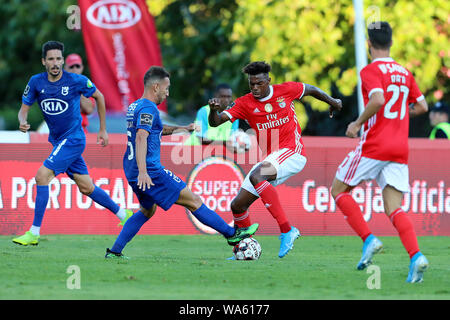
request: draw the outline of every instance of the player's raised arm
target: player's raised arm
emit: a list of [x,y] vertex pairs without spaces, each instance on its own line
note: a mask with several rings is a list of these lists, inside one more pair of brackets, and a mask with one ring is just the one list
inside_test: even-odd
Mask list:
[[106,129],[106,111],[105,100],[103,94],[97,89],[92,95],[92,96],[96,101],[98,115],[99,117],[100,127],[97,138],[97,143],[101,143],[102,147],[108,145],[108,135]]
[[212,127],[216,127],[220,125],[225,122],[230,120],[229,116],[225,113],[224,112],[218,113],[218,112],[221,107],[219,102],[217,98],[213,98],[208,101],[210,108],[210,112],[208,118],[209,125]]
[[307,83],[304,84],[305,88],[303,96],[311,96],[326,103],[330,105],[329,112],[330,118],[334,117],[333,116],[333,112],[336,111],[340,111],[342,108],[342,103],[340,99],[335,99],[330,96],[322,90],[312,85],[306,84]]
[[18,114],[19,126],[19,130],[22,132],[26,133],[30,128],[30,126],[27,121],[28,113],[30,109],[30,106],[27,105],[22,103],[21,107]]

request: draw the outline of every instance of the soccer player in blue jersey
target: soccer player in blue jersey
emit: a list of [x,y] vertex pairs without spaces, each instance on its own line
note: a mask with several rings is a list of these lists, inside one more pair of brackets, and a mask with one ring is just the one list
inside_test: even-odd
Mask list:
[[22,99],[22,105],[18,114],[20,132],[27,132],[30,128],[27,119],[28,113],[32,105],[37,101],[49,129],[49,142],[54,146],[51,153],[38,170],[35,177],[36,183],[36,193],[34,219],[30,230],[23,235],[13,239],[14,243],[25,245],[37,245],[39,240],[42,222],[49,198],[49,184],[53,178],[61,173],[65,173],[74,180],[82,194],[89,196],[92,200],[113,212],[121,221],[122,226],[132,214],[131,210],[121,208],[100,188],[94,185],[90,177],[82,155],[86,145],[86,139],[81,125],[80,100],[81,95],[88,97],[92,96],[96,100],[100,122],[100,129],[98,133],[97,142],[104,146],[108,145],[108,137],[105,121],[105,102],[102,94],[88,78],[82,75],[67,72],[63,70],[64,57],[63,59],[64,45],[56,41],[49,41],[42,46],[42,64],[46,68],[46,72],[32,76],[25,89]]
[[111,249],[107,248],[105,258],[122,259],[128,259],[122,253],[123,247],[135,236],[142,226],[146,222],[152,217],[158,206],[167,211],[174,204],[182,205],[189,210],[199,221],[221,233],[227,240],[228,244],[233,245],[255,233],[259,224],[254,224],[246,228],[232,228],[216,213],[204,205],[199,196],[194,194],[179,177],[163,167],[160,161],[160,141],[162,135],[169,135],[178,129],[186,129],[192,132],[195,127],[194,123],[187,127],[180,127],[163,125],[156,105],[163,102],[169,94],[170,78],[169,74],[163,67],[153,66],[146,73],[144,77],[144,92],[142,98],[129,105],[127,113],[127,128],[128,144],[123,160],[123,166],[126,177],[140,203],[140,209],[129,218]]

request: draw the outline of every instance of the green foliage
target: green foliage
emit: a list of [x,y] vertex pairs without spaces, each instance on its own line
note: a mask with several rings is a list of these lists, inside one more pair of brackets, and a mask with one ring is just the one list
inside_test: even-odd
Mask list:
[[[146,0],[150,11],[154,16],[163,57],[164,66],[171,72],[173,81],[168,106],[172,116],[184,116],[191,121],[197,109],[206,103],[216,85],[221,82],[228,82],[233,88],[236,97],[248,92],[247,80],[240,69],[252,60],[265,60],[273,66],[271,75],[274,83],[286,81],[301,81],[317,86],[344,101],[344,111],[331,121],[326,115],[327,105],[307,97],[296,106],[305,134],[342,135],[348,122],[357,115],[356,94],[357,72],[355,66],[354,33],[354,11],[352,1],[302,0]],[[0,20],[5,21],[0,34],[0,80],[4,85],[0,86],[0,115],[5,117],[5,110],[9,110],[7,119],[19,108],[22,91],[31,75],[44,71],[40,61],[41,44],[50,39],[62,40],[66,46],[66,53],[76,52],[85,58],[81,32],[68,30],[66,23],[69,15],[66,11],[70,5],[76,4],[76,0],[31,1],[7,0],[0,3]],[[374,0],[366,3],[365,18],[371,21],[379,19],[389,21],[394,29],[393,57],[412,71],[428,102],[432,103],[441,98],[450,100],[450,77],[449,22],[450,2],[446,0],[433,0],[414,2],[407,0]],[[9,129],[16,129],[16,119],[12,124],[7,120]],[[413,134],[427,137],[425,130]],[[422,118],[422,125],[428,121]]]
[[[355,57],[353,28],[354,22],[354,11],[352,1],[335,1],[319,0],[315,1],[265,0],[238,0],[238,8],[235,19],[232,38],[235,42],[232,53],[239,54],[244,51],[249,43],[255,43],[251,56],[251,60],[265,60],[273,66],[272,76],[273,82],[294,81],[301,81],[317,86],[330,93],[347,96],[354,94],[357,81],[357,73],[355,65]],[[419,86],[430,103],[436,100],[432,94],[437,90],[443,91],[448,99],[450,86],[448,74],[448,68],[450,56],[449,47],[449,32],[448,13],[450,9],[450,2],[443,0],[413,2],[406,0],[393,1],[377,0],[370,2],[370,6],[365,11],[366,21],[383,20],[389,21],[394,31],[394,44],[391,54],[397,61],[410,69],[415,75]],[[325,111],[329,106],[316,100],[305,98],[304,101],[312,104],[312,109]],[[357,106],[354,102],[350,105],[343,105],[356,111]]]
[[243,64],[242,55],[231,55],[232,43],[229,38],[233,27],[234,13],[237,8],[235,1],[221,0],[200,1],[188,0],[186,1],[166,1],[170,3],[155,17],[161,49],[163,54],[163,64],[169,71],[173,80],[169,102],[169,112],[173,115],[189,113],[193,116],[196,110],[205,104],[210,97],[213,89],[219,82],[228,82],[234,89],[242,78],[238,67]]

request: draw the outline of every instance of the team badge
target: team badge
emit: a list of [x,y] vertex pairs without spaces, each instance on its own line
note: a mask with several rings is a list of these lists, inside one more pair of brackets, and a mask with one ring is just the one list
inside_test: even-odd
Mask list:
[[281,97],[276,100],[278,104],[280,107],[281,108],[287,107],[286,106],[286,102],[284,101],[284,97]]
[[267,103],[264,108],[266,112],[267,112],[269,113],[273,111],[273,108],[271,104],[269,103]]
[[93,84],[88,78],[87,83],[87,88],[92,88],[93,86]]
[[61,94],[65,96],[69,93],[69,86],[63,86],[61,89]]

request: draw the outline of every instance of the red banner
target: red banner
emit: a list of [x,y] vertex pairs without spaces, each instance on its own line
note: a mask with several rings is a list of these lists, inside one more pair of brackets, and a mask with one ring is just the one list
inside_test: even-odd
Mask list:
[[[81,13],[82,31],[92,80],[105,97],[108,112],[125,112],[129,104],[141,97],[143,90],[143,78],[146,71],[153,65],[163,65],[154,21],[148,10],[145,0],[103,0],[99,1],[91,0],[78,0]],[[167,112],[166,104],[161,104],[161,111]]]
[[[308,161],[304,170],[276,188],[291,223],[299,228],[303,235],[353,235],[341,212],[337,209],[329,189],[338,166],[348,152],[355,147],[357,140],[337,138],[304,137]],[[162,164],[186,182],[194,193],[200,196],[206,205],[229,222],[233,220],[230,209],[231,200],[236,196],[245,175],[259,159],[255,154],[255,143],[247,154],[226,154],[227,160],[220,156],[223,152],[223,148],[212,146],[184,146],[182,142],[186,136],[165,136],[162,141],[161,158]],[[411,219],[418,235],[435,235],[450,236],[450,172],[448,165],[450,150],[448,140],[410,139],[410,192],[404,195],[403,208]],[[30,228],[33,218],[34,201],[36,192],[34,176],[51,150],[51,146],[47,141],[47,135],[32,134],[30,144],[0,144],[0,235],[21,234]],[[117,234],[121,231],[117,226],[119,220],[106,209],[102,208],[80,193],[74,182],[62,173],[51,181],[50,198],[43,222],[42,234]],[[83,155],[94,183],[107,192],[119,205],[136,211],[139,206],[136,198],[128,185],[122,169],[122,158],[126,148],[126,135],[110,134],[110,145],[104,148],[96,144],[96,134],[88,134],[88,144]],[[212,233],[210,229],[198,222],[181,206],[175,205],[166,212],[158,208],[156,214],[141,229],[141,234],[187,234]],[[381,191],[375,181],[369,181],[353,189],[353,195],[375,235],[397,235],[396,231],[384,213]],[[251,221],[260,223],[259,234],[279,234],[276,222],[258,199],[250,208]]]

